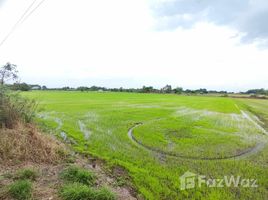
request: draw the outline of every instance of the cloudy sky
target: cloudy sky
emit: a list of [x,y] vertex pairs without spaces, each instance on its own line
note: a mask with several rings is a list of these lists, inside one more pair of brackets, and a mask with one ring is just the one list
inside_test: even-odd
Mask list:
[[[41,6],[28,18],[20,24],[0,48],[0,63],[4,64],[8,61],[17,65],[20,72],[21,81],[29,83],[36,83],[53,87],[70,86],[74,87],[82,85],[88,86],[95,85],[110,87],[140,87],[144,85],[150,85],[159,88],[167,84],[189,88],[203,88],[234,91],[245,90],[249,88],[268,88],[268,0],[262,0],[112,0],[53,0],[45,0]],[[6,35],[34,0],[0,0],[0,43]],[[35,6],[43,0],[35,0]]]

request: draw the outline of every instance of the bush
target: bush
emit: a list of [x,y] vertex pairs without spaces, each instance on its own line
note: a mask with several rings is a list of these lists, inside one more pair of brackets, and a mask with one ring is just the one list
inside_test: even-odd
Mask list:
[[38,178],[38,174],[35,170],[31,169],[21,169],[23,170],[19,170],[16,175],[15,177],[16,179],[25,180],[32,180],[32,181],[36,180],[37,176]]
[[62,199],[65,200],[115,200],[116,198],[114,194],[112,192],[105,188],[102,188],[98,190],[95,190],[87,186],[80,183],[71,183],[73,184],[69,184],[62,187],[59,194]]
[[60,177],[64,180],[75,183],[75,182],[80,183],[87,185],[93,185],[95,181],[96,177],[95,176],[91,171],[80,168],[76,166],[71,166],[66,169],[60,174]]
[[12,92],[5,87],[4,86],[0,86],[0,125],[5,127],[12,128],[17,120],[21,120],[26,123],[30,122],[33,118],[36,110],[37,105],[35,101],[24,98],[17,93],[16,92]]
[[32,195],[32,185],[30,181],[26,180],[19,180],[10,185],[9,192],[10,196],[17,200],[26,200],[31,199]]

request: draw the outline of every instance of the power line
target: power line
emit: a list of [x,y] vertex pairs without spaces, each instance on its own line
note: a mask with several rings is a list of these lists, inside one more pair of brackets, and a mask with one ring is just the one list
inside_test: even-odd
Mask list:
[[25,17],[21,23],[21,24],[25,22],[33,13],[35,11],[46,1],[44,0],[42,0],[29,14]]
[[[30,10],[36,2],[38,0],[34,0],[25,11],[21,17],[19,19],[14,25],[6,36],[2,41],[0,44],[0,48],[4,43],[16,29],[19,25],[24,23],[26,19],[30,17],[37,8],[41,6],[42,2],[43,4],[45,0],[42,0],[37,6],[32,9],[32,11],[30,11]],[[29,13],[27,16],[28,11]]]
[[0,44],[1,47],[3,44],[15,30],[26,15],[35,3],[37,0],[34,0],[24,12],[23,14],[19,19],[14,25],[6,36],[2,41]]

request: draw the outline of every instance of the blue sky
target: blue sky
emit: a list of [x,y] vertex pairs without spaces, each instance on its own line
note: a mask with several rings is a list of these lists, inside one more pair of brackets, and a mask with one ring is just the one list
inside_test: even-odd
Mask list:
[[[198,88],[205,87],[209,89],[228,90],[238,91],[250,88],[268,88],[268,53],[267,48],[268,28],[266,24],[268,19],[268,2],[264,0],[220,0],[126,0],[79,0],[75,1],[67,0],[46,0],[38,10],[20,26],[16,30],[0,49],[0,63],[3,64],[8,61],[17,64],[20,72],[21,81],[32,83],[37,83],[51,87],[70,86],[74,87],[83,85],[87,86],[96,85],[111,87],[141,87],[146,84],[159,88],[167,84],[189,88]],[[0,39],[2,39],[30,4],[32,0],[0,0]],[[37,0],[36,4],[41,1]]]

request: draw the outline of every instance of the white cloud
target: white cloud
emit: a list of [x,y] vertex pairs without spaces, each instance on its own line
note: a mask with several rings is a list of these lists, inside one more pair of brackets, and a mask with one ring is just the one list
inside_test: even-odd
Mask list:
[[[117,0],[113,1],[105,0],[91,1],[81,0],[77,1],[63,0],[53,1],[47,0],[10,38],[0,49],[0,59],[1,63],[8,61],[18,64],[22,81],[44,84],[52,87],[59,86],[100,85],[110,87],[139,87],[145,84],[159,87],[169,83],[175,86],[192,87],[206,87],[212,89],[232,89],[237,90],[258,87],[268,87],[268,72],[266,66],[268,62],[268,50],[260,50],[253,44],[239,45],[239,33],[227,27],[214,25],[209,23],[201,22],[190,29],[178,28],[172,31],[165,31],[161,32],[153,31],[153,25],[158,22],[152,17],[146,1],[140,0]],[[10,0],[0,10],[0,16],[13,16],[11,9],[16,13],[21,13],[31,1],[23,0],[19,7],[16,0]],[[14,23],[21,14],[17,14],[7,20],[0,20],[0,25],[7,27]],[[191,16],[183,16],[190,20]],[[1,39],[4,34],[1,30]]]

